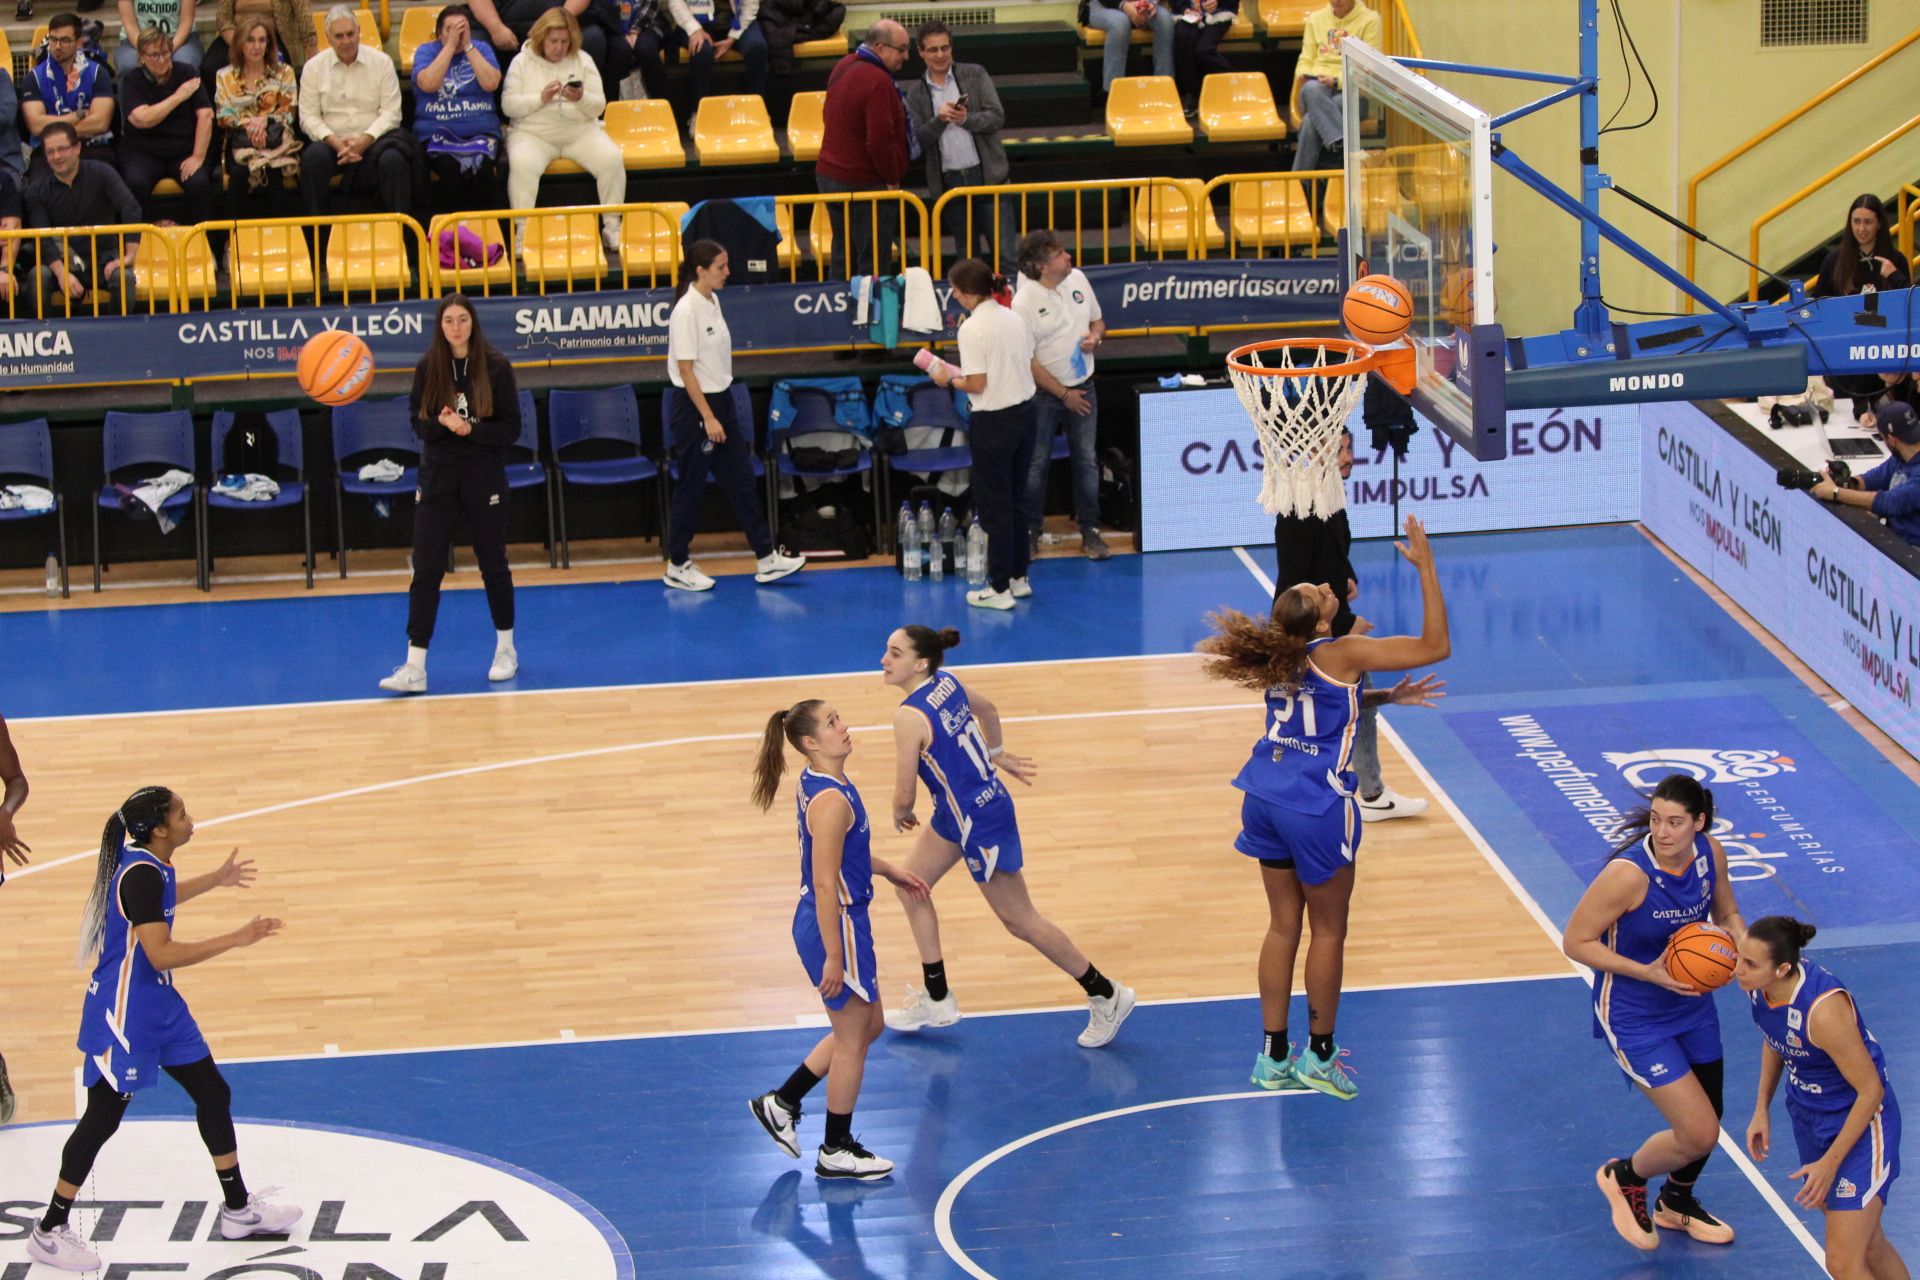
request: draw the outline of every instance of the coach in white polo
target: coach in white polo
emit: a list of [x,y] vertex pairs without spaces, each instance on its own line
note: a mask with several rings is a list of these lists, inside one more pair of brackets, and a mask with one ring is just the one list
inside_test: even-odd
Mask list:
[[1015,598],[1032,595],[1027,579],[1029,550],[1023,513],[1025,483],[1034,447],[1032,336],[1024,323],[995,297],[1008,283],[978,258],[967,258],[955,264],[948,275],[954,300],[971,314],[958,328],[959,370],[937,363],[928,370],[934,382],[968,392],[972,490],[978,519],[988,538],[988,585],[966,594],[969,605],[998,610],[1012,609]]
[[1075,518],[1081,533],[1084,554],[1091,560],[1106,560],[1111,554],[1098,529],[1097,405],[1093,380],[1094,354],[1106,331],[1100,307],[1086,275],[1073,265],[1072,256],[1051,229],[1038,229],[1025,236],[1019,246],[1020,285],[1012,308],[1033,334],[1036,349],[1032,369],[1039,393],[1035,401],[1035,444],[1026,482],[1025,510],[1030,554],[1036,553],[1043,524],[1046,483],[1054,431],[1064,422],[1070,446]]

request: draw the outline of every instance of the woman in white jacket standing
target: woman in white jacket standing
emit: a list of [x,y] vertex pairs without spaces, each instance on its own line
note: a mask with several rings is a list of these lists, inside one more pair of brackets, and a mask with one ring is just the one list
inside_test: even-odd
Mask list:
[[[533,25],[519,54],[508,64],[501,105],[511,124],[506,133],[509,203],[518,210],[537,205],[539,182],[548,165],[559,156],[573,161],[595,178],[600,203],[610,205],[625,203],[626,177],[622,152],[608,135],[601,120],[607,101],[599,71],[581,49],[581,30],[573,15],[560,6],[546,11]],[[619,246],[620,215],[603,216],[603,233],[610,248]],[[524,238],[524,221],[516,220],[516,240]]]

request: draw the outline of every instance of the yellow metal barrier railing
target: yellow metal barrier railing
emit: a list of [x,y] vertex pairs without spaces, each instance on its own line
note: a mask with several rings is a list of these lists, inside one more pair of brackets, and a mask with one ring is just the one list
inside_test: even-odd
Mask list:
[[1272,250],[1282,257],[1317,257],[1333,252],[1331,241],[1345,222],[1345,179],[1341,170],[1314,170],[1222,175],[1204,184],[1199,205],[1211,219],[1214,192],[1226,188],[1228,214],[1220,245],[1228,258],[1266,257]]
[[1391,57],[1424,57],[1411,17],[1406,8],[1405,0],[1386,0],[1378,8],[1383,24],[1382,38],[1385,47],[1383,51]]
[[1920,220],[1920,187],[1912,183],[1902,185],[1897,195],[1897,213],[1894,231],[1896,242],[1910,273],[1915,261],[1915,223]]
[[[77,228],[42,228],[0,231],[0,319],[71,318],[144,314],[174,309],[176,301],[173,238],[150,224],[116,224]],[[15,267],[24,269],[16,279]]]
[[[1707,180],[1775,136],[1784,129],[1851,86],[1920,39],[1919,26],[1892,45],[1798,107],[1777,119],[1696,173],[1688,182],[1686,220],[1692,226],[1699,226],[1699,200],[1701,188]],[[1697,241],[1688,236],[1684,246],[1684,271],[1689,280],[1696,279]],[[1757,297],[1758,272],[1750,272],[1750,298]],[[1695,301],[1689,296],[1684,303],[1685,312],[1692,313],[1695,308]],[[1803,188],[1802,195],[1813,188]]]
[[894,274],[910,266],[931,267],[928,258],[934,238],[930,233],[931,219],[926,202],[909,191],[806,194],[776,197],[776,212],[784,234],[779,261],[786,269],[789,284],[802,280],[799,232],[804,211],[807,237],[807,255],[815,266],[808,278],[817,281],[845,278],[848,272],[831,273],[832,263],[847,261],[838,240],[844,227],[864,230],[866,245],[878,245],[884,236],[899,243],[897,258],[890,242],[877,264],[868,256],[863,266],[849,268],[856,274]]
[[[956,188],[943,193],[933,207],[932,224],[937,230],[930,241],[930,272],[942,278],[950,261],[945,251],[943,233],[954,231],[957,258],[968,257],[979,236],[988,239],[995,263],[1013,263],[1018,240],[1037,227],[1049,227],[1069,243],[1077,265],[1160,260],[1170,256],[1205,256],[1198,248],[1197,229],[1200,222],[1199,182],[1159,177],[1145,177],[1074,182],[1005,184],[1001,186]],[[976,227],[976,214],[993,209],[989,227]],[[1044,217],[1032,218],[1035,201],[1043,202]],[[1113,217],[1117,196],[1123,217]],[[1015,243],[1004,243],[1010,233]]]
[[[1752,263],[1760,261],[1762,229],[1770,222],[1855,166],[1890,146],[1920,126],[1920,115],[1915,115],[1803,186],[1754,220],[1750,226],[1748,256]],[[1758,301],[1760,289],[1760,269],[1756,266],[1749,266],[1748,301]]]
[[212,309],[219,297],[214,266],[214,239],[222,240],[232,302],[235,307],[259,307],[317,305],[328,295],[349,303],[428,297],[427,240],[419,223],[404,214],[380,214],[240,220],[178,228],[180,251],[175,261],[178,302],[184,308]]

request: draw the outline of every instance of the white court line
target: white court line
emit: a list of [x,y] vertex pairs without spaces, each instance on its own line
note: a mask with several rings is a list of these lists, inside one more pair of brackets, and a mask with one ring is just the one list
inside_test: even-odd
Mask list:
[[[395,779],[288,801],[196,822],[196,830],[407,787],[502,771],[658,748],[728,742],[759,742],[763,731],[701,735],[621,744],[513,759]],[[1180,714],[1205,714],[1221,712],[1245,713],[1251,704],[1243,702],[1158,708],[1144,708],[1021,716],[1001,716],[1002,723],[1021,724]],[[9,874],[9,879],[18,879],[99,855],[98,847],[36,863]],[[851,732],[891,734],[892,724],[856,726]]]
[[[1413,771],[1506,884],[1558,948],[1563,945],[1563,935],[1469,819],[1381,715],[1379,728]],[[1824,1250],[1757,1168],[1730,1133],[1722,1126],[1719,1131],[1718,1144],[1758,1191],[1760,1195],[1817,1263],[1824,1266]],[[1234,550],[1264,588],[1271,594],[1275,584],[1240,547]],[[1574,969],[1590,987],[1593,982],[1593,973],[1584,966],[1575,964]]]

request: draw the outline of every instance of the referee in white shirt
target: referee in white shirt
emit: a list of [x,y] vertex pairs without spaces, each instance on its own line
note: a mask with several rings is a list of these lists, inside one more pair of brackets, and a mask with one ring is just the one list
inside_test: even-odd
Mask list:
[[757,559],[755,581],[769,584],[804,567],[804,558],[782,554],[774,543],[755,488],[751,459],[751,424],[737,421],[729,389],[733,383],[731,338],[717,295],[729,278],[728,253],[717,241],[695,240],[682,264],[678,297],[669,317],[668,369],[670,381],[681,393],[672,397],[668,447],[678,473],[669,519],[666,587],[695,592],[711,590],[716,583],[691,560],[690,547],[699,522],[709,471],[725,492]]
[[1012,307],[1035,336],[1034,375],[1040,393],[1035,398],[1036,437],[1027,484],[1025,509],[1030,552],[1036,551],[1043,524],[1047,475],[1055,429],[1064,423],[1070,447],[1075,515],[1087,559],[1107,560],[1111,553],[1099,530],[1099,471],[1096,453],[1098,412],[1093,379],[1094,354],[1106,331],[1099,303],[1085,274],[1075,267],[1069,252],[1050,228],[1030,232],[1019,244],[1020,271],[1024,277]]
[[1022,504],[1034,446],[1033,338],[1026,325],[994,296],[1005,293],[1009,283],[976,257],[957,262],[947,275],[955,300],[970,314],[958,329],[959,373],[942,363],[931,366],[930,374],[939,385],[956,387],[969,394],[972,491],[978,517],[988,537],[989,583],[966,596],[969,605],[998,610],[1012,609],[1015,598],[1033,594],[1028,581],[1029,549]]

